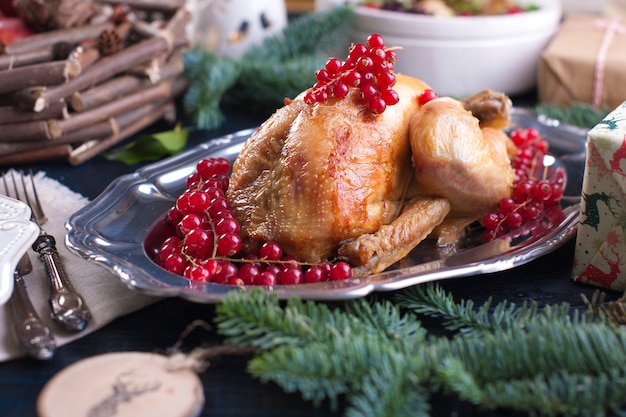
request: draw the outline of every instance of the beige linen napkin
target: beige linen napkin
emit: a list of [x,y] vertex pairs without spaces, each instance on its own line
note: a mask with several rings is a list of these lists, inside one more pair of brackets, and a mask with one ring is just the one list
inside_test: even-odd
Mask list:
[[[28,250],[34,270],[24,277],[30,297],[41,318],[51,329],[55,337],[57,346],[61,346],[86,335],[104,326],[119,317],[137,310],[158,300],[158,298],[141,294],[129,288],[116,276],[104,268],[89,262],[70,252],[65,245],[65,222],[73,212],[88,203],[88,199],[72,191],[52,178],[46,177],[44,172],[38,172],[34,177],[40,199],[49,221],[42,228],[55,237],[58,251],[70,280],[75,288],[83,295],[92,313],[93,318],[87,328],[79,333],[70,333],[62,329],[51,319],[48,297],[50,287],[46,277],[45,267],[34,251]],[[0,362],[25,355],[17,343],[12,326],[13,314],[10,301],[0,306]]]

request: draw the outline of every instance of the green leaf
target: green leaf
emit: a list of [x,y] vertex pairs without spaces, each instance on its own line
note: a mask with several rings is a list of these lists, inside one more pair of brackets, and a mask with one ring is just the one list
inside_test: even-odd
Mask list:
[[103,154],[105,158],[122,162],[131,165],[148,161],[155,161],[171,155],[175,155],[183,150],[187,142],[188,135],[188,131],[180,128],[179,124],[172,130],[143,136],[136,140],[124,146],[112,150]]

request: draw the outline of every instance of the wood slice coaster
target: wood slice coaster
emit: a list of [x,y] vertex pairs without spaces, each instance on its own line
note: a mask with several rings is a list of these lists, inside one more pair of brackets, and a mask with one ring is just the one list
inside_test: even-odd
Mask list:
[[204,405],[204,396],[201,380],[192,369],[186,368],[173,370],[168,357],[160,354],[140,352],[121,352],[99,355],[80,361],[62,370],[49,380],[40,393],[37,404],[37,412],[40,417],[64,417],[81,416],[102,417],[106,416],[127,417],[151,417],[158,416],[181,417],[195,417],[199,415]]

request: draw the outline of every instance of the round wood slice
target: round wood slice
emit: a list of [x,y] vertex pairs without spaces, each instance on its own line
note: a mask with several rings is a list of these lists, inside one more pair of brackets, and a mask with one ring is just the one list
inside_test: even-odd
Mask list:
[[168,357],[160,354],[139,352],[121,352],[95,356],[75,363],[62,370],[49,380],[40,393],[37,404],[37,410],[40,417],[66,417],[79,416],[102,417],[108,416],[125,417],[151,417],[158,416],[181,417],[195,417],[199,415],[204,404],[204,397],[202,384],[197,374],[191,369],[170,370]]

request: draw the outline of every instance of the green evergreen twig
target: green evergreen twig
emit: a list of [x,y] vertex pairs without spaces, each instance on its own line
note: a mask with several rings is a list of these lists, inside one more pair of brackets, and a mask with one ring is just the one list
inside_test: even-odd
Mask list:
[[568,106],[560,106],[545,104],[535,106],[535,112],[555,120],[575,126],[590,129],[603,120],[604,117],[609,113],[609,109],[605,107],[600,109],[595,108],[591,104],[576,102]]
[[[259,347],[263,350],[249,362],[249,371],[263,381],[272,381],[288,392],[300,392],[303,397],[317,405],[327,400],[335,409],[343,396],[347,404],[345,416],[428,416],[430,395],[441,390],[484,409],[503,409],[518,410],[539,416],[603,416],[626,407],[626,329],[608,320],[567,310],[566,305],[550,306],[539,310],[502,303],[481,311],[482,317],[475,318],[468,302],[455,303],[449,295],[433,284],[424,289],[414,288],[397,304],[387,301],[371,302],[360,300],[334,305],[291,299],[282,305],[274,296],[257,291],[233,293],[218,306],[216,320],[219,330],[230,342]],[[453,338],[426,336],[418,320],[417,311],[464,323]],[[495,312],[500,318],[493,320],[486,317]],[[407,307],[414,307],[414,312],[402,312]],[[435,313],[439,307],[444,313]]]

